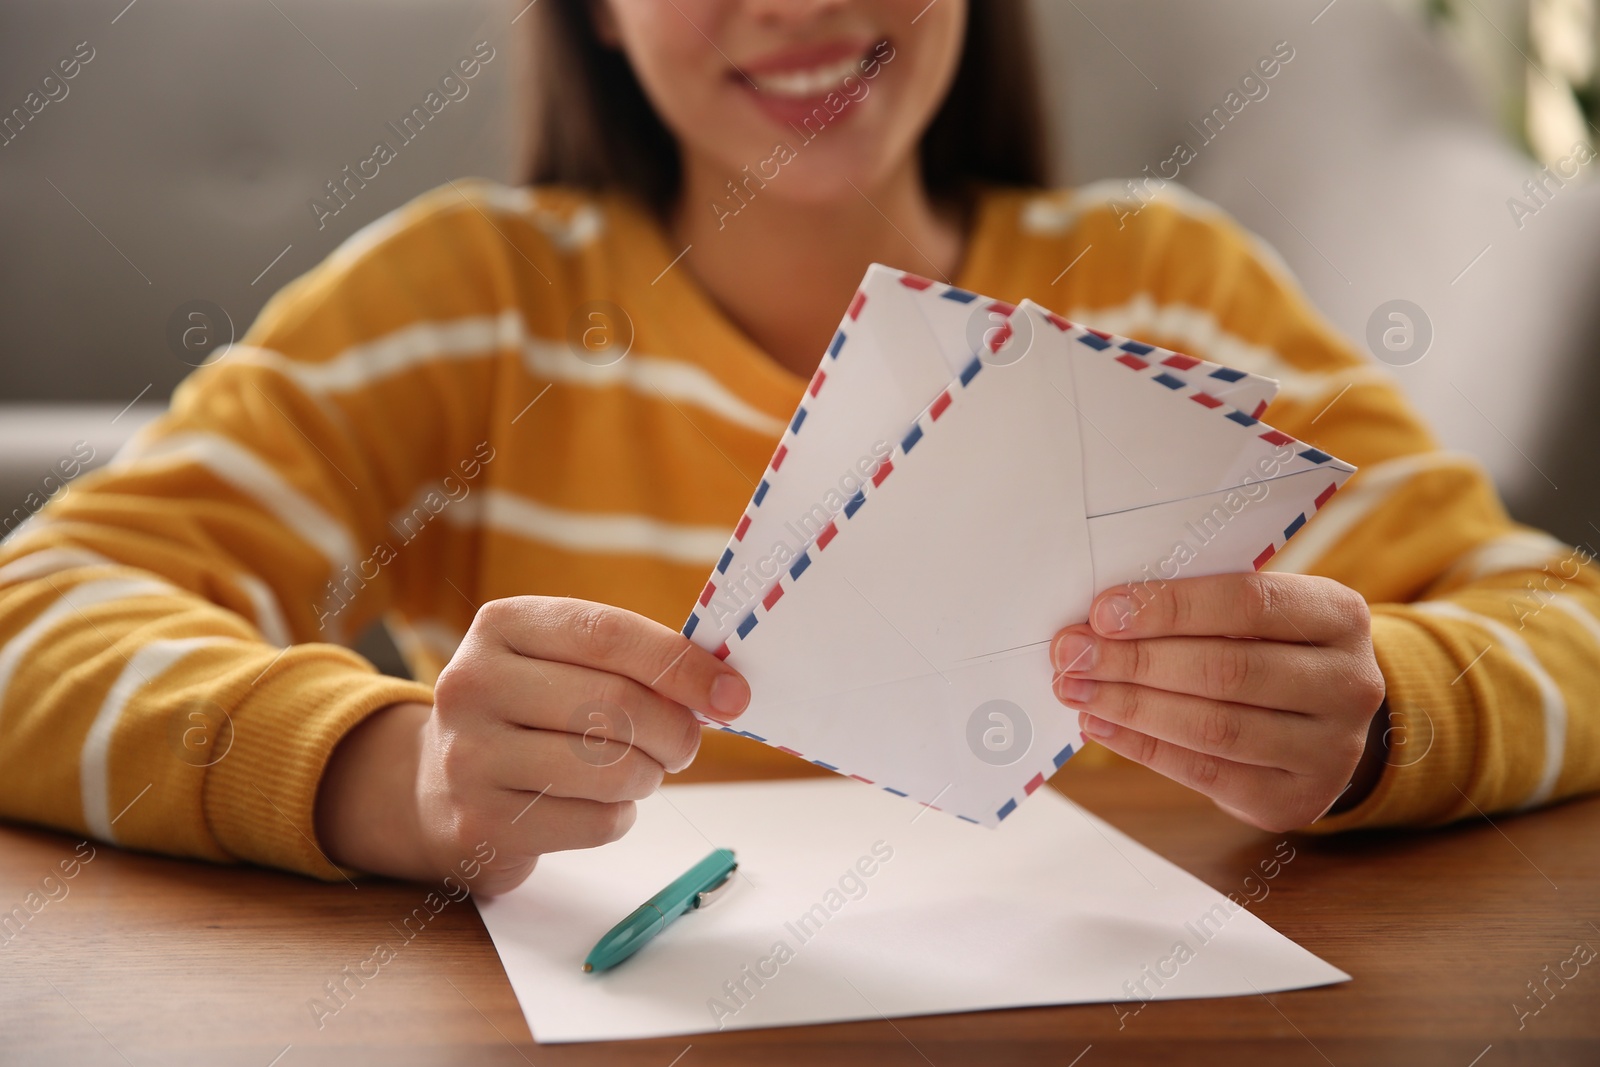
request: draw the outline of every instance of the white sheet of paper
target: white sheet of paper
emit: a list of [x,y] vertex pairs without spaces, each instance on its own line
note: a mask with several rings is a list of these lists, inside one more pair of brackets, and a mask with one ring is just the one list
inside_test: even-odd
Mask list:
[[[633,1038],[1051,1004],[1159,1000],[1262,994],[1347,981],[1349,976],[1276,932],[1239,904],[1047,789],[994,833],[909,807],[879,792],[830,779],[667,787],[639,804],[638,822],[624,839],[599,849],[545,855],[524,886],[478,905],[535,1038],[544,1043]],[[703,911],[687,913],[627,962],[604,974],[583,974],[580,965],[594,943],[612,925],[715,847],[732,848],[741,864],[729,893]]]

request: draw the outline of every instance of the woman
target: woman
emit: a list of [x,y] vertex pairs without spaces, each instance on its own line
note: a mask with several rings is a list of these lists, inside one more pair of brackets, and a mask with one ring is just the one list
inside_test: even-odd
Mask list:
[[[750,698],[742,678],[676,633],[868,262],[881,261],[1010,301],[1031,296],[1076,318],[1284,379],[1270,422],[1360,466],[1363,472],[1263,574],[1179,580],[1131,615],[1112,589],[1052,647],[1060,699],[1102,745],[1201,790],[1244,821],[1272,829],[1429,823],[1542,802],[1597,786],[1597,716],[1576,698],[1599,682],[1597,584],[1587,554],[1511,524],[1477,466],[1439,451],[1398,392],[1321,322],[1274,260],[1212,208],[1168,189],[1135,214],[1086,192],[1042,193],[1044,156],[1020,4],[844,0],[548,0],[540,5],[542,112],[531,190],[454,182],[376,223],[273,299],[244,341],[179,389],[169,416],[0,547],[0,811],[139,848],[271,864],[330,878],[347,869],[418,878],[471,869],[480,893],[517,885],[543,852],[603,844],[628,830],[636,801],[695,758],[785,774],[789,758],[698,727],[688,709],[731,721]],[[382,616],[399,635],[423,684],[382,677],[338,644]]]

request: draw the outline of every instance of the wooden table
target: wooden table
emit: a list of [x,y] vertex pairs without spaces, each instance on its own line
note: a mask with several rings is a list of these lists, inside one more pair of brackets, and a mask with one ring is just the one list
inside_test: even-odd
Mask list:
[[[1505,1067],[1510,1064],[1600,1064],[1600,958],[1536,1001],[1528,985],[1565,968],[1579,943],[1600,948],[1600,797],[1537,813],[1426,833],[1290,839],[1294,854],[1252,909],[1270,924],[1355,977],[1332,988],[1223,1000],[1153,1003],[1125,1018],[1110,1005],[1025,1009],[605,1044],[534,1045],[487,934],[470,902],[450,904],[320,1028],[308,1004],[343,967],[361,962],[424,897],[424,887],[384,882],[326,885],[264,870],[218,867],[99,849],[94,858],[0,948],[0,1064],[219,1064],[288,1067],[319,1063],[552,1065],[623,1064],[641,1067],[706,1067],[713,1064],[1054,1065],[1166,1064]],[[1077,771],[1071,765],[1057,780],[1068,795],[1223,892],[1261,894],[1244,882],[1284,839],[1240,825],[1181,788],[1133,765]],[[0,826],[0,909],[19,903],[77,846],[76,838]]]

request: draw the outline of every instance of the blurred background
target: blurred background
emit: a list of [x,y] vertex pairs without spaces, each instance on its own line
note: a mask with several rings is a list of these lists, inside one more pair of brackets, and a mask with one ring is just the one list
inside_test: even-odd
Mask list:
[[[1448,447],[1473,453],[1489,468],[1516,515],[1569,541],[1600,542],[1600,416],[1600,173],[1596,65],[1600,26],[1591,0],[1037,0],[1037,41],[1057,138],[1059,183],[1128,179],[1167,160],[1260,58],[1286,42],[1294,57],[1182,170],[1180,182],[1233,214],[1278,251],[1328,318],[1362,350],[1388,364]],[[159,409],[183,376],[217,345],[242,334],[267,298],[366,223],[429,188],[466,175],[517,182],[526,138],[527,0],[7,0],[0,8],[0,514],[8,530],[53,491],[63,458],[104,460]],[[468,86],[332,215],[311,208],[352,167],[465,56],[491,57]],[[1399,307],[1414,339],[1397,349],[1379,341]],[[399,662],[377,634],[362,647],[389,670]]]

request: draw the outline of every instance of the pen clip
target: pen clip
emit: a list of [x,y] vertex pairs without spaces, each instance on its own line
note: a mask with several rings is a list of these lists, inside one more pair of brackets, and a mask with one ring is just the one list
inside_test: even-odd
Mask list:
[[722,898],[727,892],[731,886],[734,870],[730,870],[726,876],[715,886],[697,893],[694,900],[694,908],[700,909]]

